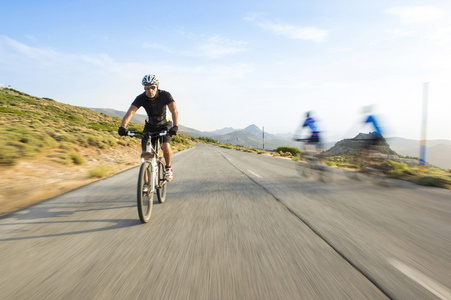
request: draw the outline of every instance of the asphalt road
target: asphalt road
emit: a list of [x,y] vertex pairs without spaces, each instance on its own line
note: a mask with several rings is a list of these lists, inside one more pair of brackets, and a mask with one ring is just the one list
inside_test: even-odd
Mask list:
[[368,181],[356,182],[343,175],[343,171],[335,170],[333,183],[326,184],[304,178],[298,174],[293,161],[209,146],[197,146],[192,149],[175,154],[173,159],[174,179],[168,186],[167,201],[162,204],[155,202],[150,223],[140,224],[136,207],[136,184],[138,169],[133,169],[54,198],[0,219],[0,299],[388,299],[451,299],[451,190],[422,187],[394,180],[393,187],[383,188]]

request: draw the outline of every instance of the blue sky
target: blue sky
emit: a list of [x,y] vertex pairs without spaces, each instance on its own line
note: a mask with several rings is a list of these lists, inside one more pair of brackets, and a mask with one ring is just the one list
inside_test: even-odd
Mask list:
[[226,127],[243,128],[253,123],[270,133],[295,132],[305,112],[312,110],[328,140],[354,137],[357,132],[371,130],[360,125],[363,106],[373,105],[387,136],[420,139],[424,82],[429,82],[428,107],[428,139],[451,139],[451,0],[332,1],[328,0],[305,1],[299,0],[261,1],[96,1],[2,1],[0,24],[0,84],[40,97],[47,97],[69,104],[88,107],[111,108],[126,111],[135,97],[142,92],[141,79],[145,74],[156,74],[160,79],[160,88],[171,92],[177,103],[181,124],[203,131],[210,131]]

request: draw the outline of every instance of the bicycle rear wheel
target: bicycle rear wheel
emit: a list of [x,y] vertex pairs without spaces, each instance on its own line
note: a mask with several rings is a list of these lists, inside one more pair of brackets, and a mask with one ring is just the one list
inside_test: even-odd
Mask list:
[[312,170],[310,169],[309,162],[307,161],[305,161],[305,159],[303,155],[298,155],[298,158],[296,164],[296,168],[299,174],[304,177],[308,178],[312,176]]
[[321,164],[321,168],[319,171],[319,176],[318,180],[324,183],[329,183],[332,181],[333,175],[332,170],[327,166],[323,164]]
[[167,183],[164,177],[165,165],[165,159],[162,157],[160,157],[160,162],[158,162],[158,172],[157,181],[158,179],[157,186],[157,198],[160,203],[164,202],[166,198],[166,183]]
[[[150,219],[153,203],[153,193],[151,190],[150,182],[151,174],[151,164],[145,160],[141,165],[139,172],[137,191],[137,204],[139,217],[142,223],[147,223]],[[147,191],[145,191],[145,184],[147,187]],[[145,180],[147,177],[147,185]]]

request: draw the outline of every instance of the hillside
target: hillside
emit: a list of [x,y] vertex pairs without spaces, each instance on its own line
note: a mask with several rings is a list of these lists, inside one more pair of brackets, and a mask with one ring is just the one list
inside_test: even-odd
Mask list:
[[[445,169],[451,169],[451,140],[428,140],[426,144],[426,159],[428,163],[438,166]],[[387,138],[387,142],[389,143],[393,150],[400,154],[404,156],[419,157],[420,147],[420,141],[400,138]]]
[[[140,152],[140,138],[118,137],[117,130],[122,120],[118,117],[113,117],[103,113],[98,113],[90,109],[64,104],[48,98],[39,98],[11,89],[0,89],[0,187],[0,214],[16,209],[104,177],[138,165]],[[188,140],[193,138],[182,134],[173,139],[173,150],[177,151],[190,147]],[[131,123],[129,129],[142,130],[142,124]]]
[[[122,119],[126,113],[125,111],[121,111],[112,109],[104,108],[88,108],[102,114],[105,114],[109,116],[116,117],[122,120]],[[148,116],[140,114],[136,114],[132,117],[131,122],[139,123],[140,124],[144,124],[147,117]]]
[[[331,148],[327,152],[327,156],[333,156],[346,155],[353,154],[360,151],[365,143],[363,140],[370,138],[368,134],[361,133],[352,139],[346,139],[338,142]],[[380,152],[393,155],[396,155],[396,151],[395,153],[384,139],[377,147]]]
[[[222,143],[228,143],[233,145],[237,145],[237,134],[238,136],[238,144],[247,147],[262,149],[262,130],[255,125],[251,125],[243,129],[235,129],[231,127],[227,127],[222,129],[211,131],[201,131],[181,125],[179,125],[179,131],[194,137],[208,137],[216,140]],[[447,153],[451,153],[451,140],[432,140],[427,142],[427,162],[445,169],[451,169],[451,156]],[[418,157],[420,141],[397,138],[387,138],[386,140],[391,150],[403,156]],[[282,146],[301,147],[299,143],[292,140],[293,134],[271,134],[265,131],[265,150],[272,150]],[[126,114],[124,112],[111,109],[91,108],[91,109],[108,115],[122,118]],[[147,116],[136,113],[132,121],[143,124]],[[337,142],[329,142],[323,144],[325,149],[329,149],[336,145]]]
[[[238,136],[238,144],[245,147],[250,147],[258,149],[262,149],[263,145],[263,137],[262,130],[255,125],[250,125],[243,129],[235,129],[231,127],[227,127],[222,129],[211,131],[201,131],[191,128],[179,124],[179,131],[194,137],[206,137],[214,139],[222,143],[227,143],[235,145],[237,144],[237,134]],[[278,135],[265,132],[265,150],[272,150],[280,146],[299,146],[299,143],[292,141],[292,135]],[[121,118],[126,114],[124,112],[111,109],[91,108],[92,110],[110,115],[111,116],[116,116]],[[131,121],[143,124],[146,117],[145,115],[135,114]]]
[[[238,144],[245,147],[249,147],[259,149],[263,149],[263,134],[262,130],[258,127],[253,124],[245,128],[240,130],[235,130],[226,134],[218,135],[210,133],[204,133],[209,137],[213,138],[223,143],[227,143],[234,145]],[[290,138],[286,138],[276,135],[265,132],[265,146],[265,150],[272,150],[278,147],[283,146],[299,146],[299,143],[295,142]]]

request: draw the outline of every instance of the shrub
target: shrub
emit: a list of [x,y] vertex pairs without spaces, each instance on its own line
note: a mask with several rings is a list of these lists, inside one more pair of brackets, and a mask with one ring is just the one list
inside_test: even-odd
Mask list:
[[27,114],[21,111],[9,109],[4,107],[0,107],[0,113],[5,113],[21,115],[27,115]]
[[[301,150],[295,147],[283,146],[275,149],[274,151],[280,154],[281,155],[283,155],[283,153],[289,153],[293,156],[296,156],[302,152]],[[285,154],[284,156],[286,156]]]
[[78,165],[82,165],[84,164],[84,160],[83,156],[82,156],[79,154],[75,153],[71,155],[71,158],[74,164]]
[[98,146],[99,142],[96,137],[92,135],[88,135],[87,138],[88,144],[92,146]]
[[405,163],[401,163],[390,160],[388,162],[389,166],[390,164],[391,169],[396,170],[404,170],[408,168],[408,165]]
[[217,143],[217,141],[211,138],[207,137],[199,137],[198,139],[207,143]]
[[58,134],[60,135],[55,135],[54,138],[56,141],[61,142],[65,141],[69,141],[71,140],[71,136],[66,134]]
[[0,145],[0,165],[3,166],[11,166],[16,164],[18,160],[21,156],[20,155],[16,150],[15,147],[8,145]]
[[77,123],[81,123],[85,122],[84,118],[80,116],[72,114],[68,116],[67,119],[72,122]]
[[174,144],[184,144],[188,145],[190,143],[187,140],[176,136],[173,136],[171,140],[171,145]]
[[92,169],[88,171],[88,177],[91,178],[101,178],[105,177],[110,170],[110,167],[108,166],[99,166],[99,167]]
[[444,178],[446,177],[434,176],[424,176],[417,179],[417,184],[426,186],[445,187],[451,185],[451,180]]
[[118,128],[118,126],[114,124],[106,122],[100,122],[96,123],[88,123],[88,127],[97,131],[105,131],[116,132]]
[[229,144],[220,144],[219,147],[229,149],[233,149],[233,146]]

